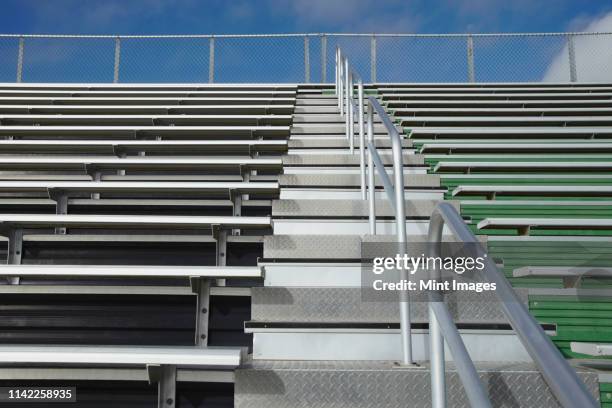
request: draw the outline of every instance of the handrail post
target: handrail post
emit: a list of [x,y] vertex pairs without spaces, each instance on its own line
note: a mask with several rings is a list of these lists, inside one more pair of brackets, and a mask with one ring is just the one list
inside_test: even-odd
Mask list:
[[345,56],[343,61],[344,67],[344,88],[345,96],[344,94],[345,102],[345,136],[348,142],[349,140],[350,142],[348,133],[349,129],[349,125],[348,124],[350,111],[349,88],[350,88],[349,77],[349,69],[348,60]]
[[370,150],[370,146],[375,149],[373,130],[373,108],[368,99],[367,112],[367,120],[368,150],[368,179],[369,201],[369,219],[370,235],[376,235],[376,218],[375,201],[376,197],[375,188],[375,172],[372,152]]
[[[393,134],[391,135],[393,160],[395,197],[396,209],[396,230],[400,256],[404,254],[406,250],[406,231],[404,185],[403,162],[403,155],[401,139],[397,132],[393,127]],[[400,327],[402,340],[403,364],[408,365],[413,364],[412,353],[410,303],[409,293],[406,289],[400,292]],[[408,281],[409,277],[407,270],[402,267],[400,275],[402,281]]]
[[354,154],[354,117],[355,113],[354,104],[354,96],[353,98],[354,90],[353,75],[350,71],[348,75],[348,82],[349,86],[348,90],[349,96],[348,116],[347,114],[348,122],[348,129],[350,152],[352,154]]
[[336,48],[335,55],[335,67],[334,65],[335,71],[335,94],[337,98],[339,94],[339,67],[338,60],[339,62],[338,55],[339,50],[340,49]]
[[361,184],[362,200],[366,200],[367,198],[366,188],[365,149],[364,124],[364,115],[363,106],[364,102],[363,93],[363,82],[361,78],[359,78],[358,83],[358,115],[359,137],[360,161]]
[[[432,303],[438,301],[442,301],[440,292],[436,292],[430,295],[428,308],[429,320],[429,343],[430,365],[430,371],[432,408],[446,408],[446,403],[445,365],[444,340],[437,318],[436,318]],[[438,220],[434,218],[439,215],[435,214],[431,217],[428,241],[428,246],[429,256],[433,257],[440,256],[440,248],[443,228],[437,226]],[[441,273],[437,267],[430,272],[430,279],[439,280]]]
[[344,114],[344,97],[345,99],[344,90],[344,67],[343,56],[341,51],[339,51],[339,80],[340,88],[339,101],[339,105],[340,115],[343,116]]

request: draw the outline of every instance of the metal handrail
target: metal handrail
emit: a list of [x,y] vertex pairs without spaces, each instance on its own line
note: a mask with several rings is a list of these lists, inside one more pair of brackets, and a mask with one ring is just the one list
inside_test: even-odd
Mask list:
[[[366,195],[365,137],[363,130],[363,85],[358,75],[352,71],[347,58],[343,56],[341,50],[336,48],[336,91],[340,113],[346,118],[346,134],[352,154],[354,150],[354,122],[355,108],[353,79],[357,80],[359,85],[357,114],[359,118],[362,198],[369,198],[369,222],[371,234],[376,234],[376,200],[375,170],[379,176],[387,196],[395,212],[395,220],[399,255],[406,251],[406,233],[402,138],[385,110],[374,97],[368,97],[366,118],[368,159],[367,168],[367,191]],[[559,402],[566,407],[598,407],[597,403],[586,387],[518,297],[509,282],[496,266],[454,207],[448,203],[440,202],[431,214],[428,235],[429,249],[429,256],[439,256],[442,239],[442,232],[445,224],[460,242],[477,244],[477,256],[485,260],[484,276],[489,282],[496,284],[496,293],[500,298],[503,312]],[[450,313],[440,292],[434,292],[430,294],[429,313],[429,324],[432,406],[438,408],[446,407],[444,341],[448,345],[471,406],[490,407],[491,403]],[[394,183],[392,183],[374,142],[374,111],[378,115],[392,142],[393,171]],[[408,291],[400,291],[400,325],[402,337],[403,364],[412,364],[410,308]],[[401,279],[408,279],[406,271],[401,269]],[[439,277],[439,270],[432,270],[432,278]]]
[[[476,257],[483,257],[485,265],[483,271],[484,277],[491,283],[496,283],[496,293],[501,300],[502,310],[525,348],[538,368],[557,400],[565,407],[598,407],[599,405],[568,363],[518,297],[511,285],[490,257],[486,256],[486,252],[454,207],[450,203],[442,202],[435,207],[430,219],[428,241],[437,245],[431,245],[433,252],[439,253],[442,239],[442,232],[445,225],[460,242],[476,244]],[[451,318],[444,303],[433,300],[430,304],[430,353],[437,353],[431,363],[432,395],[432,407],[445,407],[444,363],[444,338],[451,349],[457,367],[465,362],[458,362],[455,353],[452,349],[448,329],[448,323]],[[475,371],[462,374],[460,369],[460,374],[465,387],[473,392],[474,375]],[[440,327],[440,331],[431,329]]]
[[[336,48],[336,92],[340,114],[344,116],[346,121],[346,127],[345,131],[349,144],[350,153],[354,154],[354,122],[356,113],[358,119],[359,129],[360,170],[362,199],[368,199],[366,187],[366,145],[364,127],[367,122],[368,141],[367,148],[369,155],[368,163],[369,173],[369,218],[370,230],[371,234],[376,234],[374,164],[383,183],[384,189],[391,202],[396,214],[395,218],[397,239],[400,251],[405,251],[406,236],[402,150],[401,137],[385,111],[375,98],[369,97],[364,102],[363,82],[358,74],[352,70],[348,60],[339,48]],[[392,142],[394,163],[394,185],[391,180],[373,142],[373,114],[375,110],[385,126]],[[412,353],[411,328],[409,295],[407,291],[400,291],[400,328],[402,340],[402,364],[407,365],[413,364]],[[357,102],[355,102],[354,81],[358,81]],[[367,117],[364,123],[364,104],[367,100]],[[408,279],[407,271],[402,270],[402,279]]]

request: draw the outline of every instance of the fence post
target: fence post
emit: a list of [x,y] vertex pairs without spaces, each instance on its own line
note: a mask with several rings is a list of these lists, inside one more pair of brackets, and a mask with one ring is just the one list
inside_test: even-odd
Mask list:
[[16,78],[16,82],[21,83],[22,81],[23,68],[24,46],[25,39],[21,36],[19,39],[18,51],[17,68]]
[[467,35],[467,66],[468,82],[472,83],[475,82],[475,78],[474,55],[474,48],[473,39],[472,35]]
[[567,37],[568,48],[569,68],[570,82],[576,82],[577,80],[576,59],[575,55],[574,36],[570,34]]
[[321,80],[322,84],[327,82],[327,38],[325,34],[321,34]]
[[113,84],[114,83],[118,83],[119,81],[120,58],[121,48],[121,41],[120,37],[116,37],[115,42],[114,64]]
[[371,74],[371,82],[374,83],[377,81],[377,42],[376,38],[373,34],[371,38],[370,51],[370,62],[371,68],[370,66]]
[[209,42],[209,75],[208,82],[210,83],[214,83],[215,61],[215,39],[214,37],[210,37]]
[[304,76],[305,83],[309,83],[310,81],[310,63],[309,42],[309,38],[306,34],[306,36],[304,36]]

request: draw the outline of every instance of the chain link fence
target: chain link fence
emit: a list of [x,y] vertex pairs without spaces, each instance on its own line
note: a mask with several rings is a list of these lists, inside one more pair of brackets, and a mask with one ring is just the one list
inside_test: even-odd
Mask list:
[[372,82],[521,82],[612,81],[612,33],[544,33],[540,34],[459,34],[455,35],[379,34],[320,34],[133,36],[0,35],[0,82],[79,82],[116,83],[157,82],[166,83],[245,82],[328,83],[334,81],[334,49],[340,46],[363,78]]

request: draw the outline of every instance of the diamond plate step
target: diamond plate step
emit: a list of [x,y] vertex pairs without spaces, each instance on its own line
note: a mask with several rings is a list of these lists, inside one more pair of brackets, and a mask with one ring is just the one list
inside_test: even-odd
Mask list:
[[[332,124],[314,124],[316,123],[308,124],[303,123],[301,124],[294,124],[291,128],[291,135],[308,134],[345,134],[346,129],[344,123]],[[386,133],[386,128],[381,124],[374,124],[374,133],[381,134]]]
[[[362,237],[357,235],[313,235],[269,235],[263,237],[263,258],[267,260],[285,261],[292,260],[310,260],[314,259],[334,261],[343,260],[354,260],[360,263],[361,257],[361,242],[373,243],[378,242],[384,243],[395,242],[397,236],[391,235],[366,235]],[[427,235],[409,235],[406,242],[427,242]],[[486,244],[487,236],[478,236],[478,240]],[[453,237],[448,237],[445,241],[454,242]]]
[[[355,188],[359,188],[361,184],[361,179],[359,174],[351,175],[353,174],[284,174],[279,177],[279,181],[281,188],[302,187],[318,187]],[[404,176],[404,184],[407,189],[440,189],[440,179],[439,175],[425,174],[411,174]],[[382,187],[380,180],[377,176],[376,181],[377,187]]]
[[[344,155],[316,154],[287,154],[282,157],[283,166],[333,166],[337,167],[348,166],[360,166],[360,157],[356,154],[352,155],[348,154]],[[403,162],[404,166],[425,166],[428,168],[430,167],[424,163],[424,156],[417,154],[403,153]],[[380,158],[385,165],[393,165],[393,156],[390,154],[380,154]]]
[[[324,218],[343,217],[364,218],[369,216],[369,205],[368,201],[360,200],[321,200],[313,199],[311,200],[274,200],[272,203],[272,216],[279,218],[294,218],[307,217]],[[437,200],[408,200],[405,202],[406,216],[409,218],[429,218],[435,207],[441,201]],[[377,217],[394,217],[395,213],[393,208],[388,200],[377,200],[376,205],[376,211]],[[446,201],[459,210],[459,201]]]
[[[288,142],[288,147],[293,149],[306,148],[310,149],[319,148],[323,149],[328,148],[340,148],[349,149],[349,143],[344,136],[326,139],[320,138],[311,138],[305,139],[297,137],[292,137]],[[388,136],[382,136],[374,139],[375,146],[379,148],[391,148],[391,142]],[[413,148],[413,141],[410,139],[402,139],[402,146],[405,148]],[[360,146],[358,138],[355,141],[355,147],[357,148]]]
[[[380,362],[333,361],[321,362],[289,361],[254,361],[235,371],[235,407],[240,408],[373,408],[427,408],[431,406],[430,372],[427,366],[414,368],[395,368],[392,363]],[[476,366],[494,407],[536,407],[541,408],[560,407],[541,375],[533,364],[493,363],[481,363]],[[458,374],[450,363],[447,368],[447,407],[466,408],[470,407]],[[598,377],[595,372],[579,368],[577,373],[595,397],[599,399]]]
[[[379,323],[383,322],[392,323],[399,323],[399,309],[396,302],[366,302],[361,299],[361,288],[338,288],[258,287],[251,289],[252,299],[251,317],[253,321],[280,322],[330,322]],[[502,312],[499,302],[492,298],[496,295],[491,295],[491,301],[481,299],[469,299],[456,293],[451,293],[446,296],[448,307],[455,323],[474,323],[507,324],[507,320]],[[426,302],[413,302],[411,306],[412,323],[428,323],[428,306]],[[516,292],[524,303],[527,304],[527,289],[517,288]]]

